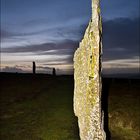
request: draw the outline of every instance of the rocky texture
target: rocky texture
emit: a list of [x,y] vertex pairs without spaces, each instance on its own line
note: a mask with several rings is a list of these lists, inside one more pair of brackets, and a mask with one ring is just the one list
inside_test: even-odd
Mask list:
[[103,122],[101,110],[101,79],[100,75],[101,67],[101,58],[100,60],[102,44],[101,39],[101,34],[102,30],[100,14],[99,0],[92,0],[92,18],[87,28],[83,39],[81,43],[80,42],[80,46],[76,51],[74,57],[74,77],[75,81],[74,98],[74,110],[75,114],[78,118],[78,122],[80,131],[80,136],[81,140],[105,140],[105,134],[103,128]]

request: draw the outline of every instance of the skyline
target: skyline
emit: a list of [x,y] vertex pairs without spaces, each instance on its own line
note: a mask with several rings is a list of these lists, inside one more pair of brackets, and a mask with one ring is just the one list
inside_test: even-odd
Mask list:
[[[73,61],[72,61],[74,52],[78,46],[78,44],[81,40],[84,34],[86,28],[91,16],[91,1],[80,0],[74,1],[63,0],[59,1],[55,0],[32,0],[28,1],[26,0],[22,1],[16,0],[11,1],[9,0],[1,0],[1,71],[26,72],[32,72],[32,61],[36,61],[38,72],[49,72],[51,70],[47,67],[55,67],[58,73],[66,74],[72,73],[73,67]],[[107,74],[116,73],[139,73],[139,48],[140,42],[139,38],[140,36],[139,29],[140,31],[139,23],[140,19],[139,10],[139,0],[127,0],[109,1],[105,0],[101,2],[101,10],[103,21],[103,72]]]

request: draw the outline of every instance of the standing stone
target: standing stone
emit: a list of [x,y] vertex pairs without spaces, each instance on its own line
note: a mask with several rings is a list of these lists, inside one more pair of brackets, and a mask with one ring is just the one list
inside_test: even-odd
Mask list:
[[57,69],[53,68],[52,75],[55,76],[56,76],[56,70]]
[[36,65],[34,61],[33,62],[33,74],[37,73],[36,72]]
[[101,37],[102,29],[100,13],[99,0],[92,0],[92,18],[87,28],[83,39],[81,43],[80,42],[80,46],[76,51],[74,57],[74,77],[75,81],[74,98],[74,110],[75,114],[78,118],[78,122],[80,131],[80,136],[81,140],[105,140],[106,138],[105,131],[104,133],[103,126],[103,116],[101,112],[101,79],[100,75],[101,67],[101,60],[100,58],[102,50],[102,44]]

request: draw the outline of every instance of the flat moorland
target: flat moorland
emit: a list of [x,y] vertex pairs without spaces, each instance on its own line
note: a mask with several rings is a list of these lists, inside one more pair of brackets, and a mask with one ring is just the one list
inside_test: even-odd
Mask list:
[[[77,118],[74,116],[73,109],[73,88],[74,90],[73,81],[73,76],[58,76],[54,77],[47,75],[40,74],[35,75],[27,74],[0,74],[0,139],[3,140],[79,140],[79,134],[77,122]],[[140,138],[139,131],[140,133],[140,118],[139,120],[140,113],[139,109],[140,103],[139,101],[140,97],[140,85],[139,81],[132,80],[111,80],[109,88],[108,106],[109,114],[108,112],[109,120],[109,129],[111,133],[111,140],[139,140]]]

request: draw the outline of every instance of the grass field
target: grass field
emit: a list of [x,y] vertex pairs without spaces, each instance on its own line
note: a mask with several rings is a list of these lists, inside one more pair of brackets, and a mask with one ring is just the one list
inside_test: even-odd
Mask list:
[[[77,119],[74,115],[73,110],[73,76],[61,76],[53,77],[45,75],[39,75],[33,76],[29,74],[16,74],[2,75],[1,73],[0,78],[0,139],[3,140],[79,140],[79,135],[77,123]],[[140,103],[139,101],[140,97],[139,91],[140,91],[139,83],[138,81],[129,85],[129,83],[124,81],[120,82],[116,81],[111,83],[109,90],[109,126],[111,134],[111,140],[139,140],[140,138],[139,131],[140,133],[140,118],[139,120],[140,113],[139,109]]]
[[132,80],[132,84],[130,80],[119,80],[110,85],[109,94],[109,126],[112,136],[112,140],[140,140],[140,81]]

